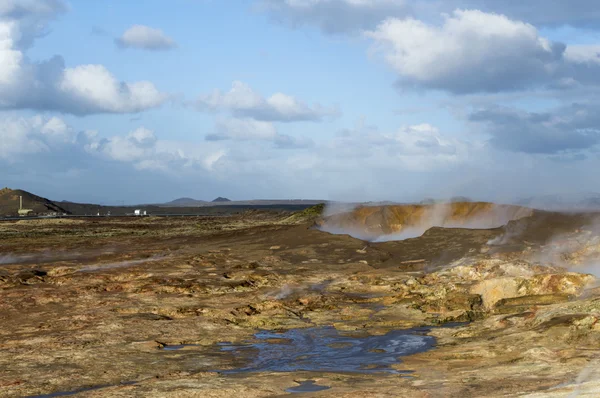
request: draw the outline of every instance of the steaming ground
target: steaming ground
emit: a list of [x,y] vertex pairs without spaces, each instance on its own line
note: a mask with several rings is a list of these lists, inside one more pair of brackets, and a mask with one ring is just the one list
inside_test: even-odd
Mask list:
[[362,240],[374,242],[398,241],[422,236],[426,231],[434,227],[476,229],[492,229],[501,227],[506,225],[511,221],[531,216],[534,210],[523,207],[485,203],[443,203],[431,205],[405,205],[356,207],[351,209],[335,207],[328,209],[319,224],[319,229],[327,233],[349,235]]
[[43,250],[39,252],[34,252],[14,254],[9,253],[0,255],[0,265],[21,264],[31,264],[50,263],[60,261],[65,261],[89,258],[96,258],[105,255],[111,256],[119,250],[114,247],[112,247],[94,250],[84,250],[80,251],[74,250],[70,251],[60,250]]
[[[261,212],[220,218],[87,220],[65,226],[19,222],[0,223],[0,254],[9,264],[0,264],[0,396],[26,396],[57,393],[66,394],[95,386],[101,389],[86,391],[85,396],[136,397],[153,396],[260,397],[281,396],[297,385],[316,385],[326,389],[315,394],[339,397],[414,397],[595,396],[599,386],[597,361],[600,356],[600,290],[597,277],[579,272],[595,266],[600,248],[594,215],[535,212],[523,217],[524,210],[503,208],[511,220],[496,229],[429,228],[419,237],[398,241],[368,242],[345,235],[332,235],[315,229],[306,213],[295,215]],[[380,209],[357,210],[356,217],[337,220],[357,222],[359,229],[380,237],[384,228],[400,230],[413,221],[427,212],[422,209]],[[497,224],[468,224],[490,211],[490,205],[459,206],[446,214],[444,224],[481,227]],[[422,353],[410,348],[410,342],[437,342]],[[318,352],[325,352],[326,372],[320,366]],[[499,214],[488,217],[485,222],[505,221]],[[238,371],[252,371],[244,377],[230,375]],[[312,338],[323,335],[328,344]],[[412,354],[399,358],[388,353]]]
[[[577,215],[565,213],[540,213],[539,220],[535,223],[529,223],[521,221],[511,222],[494,238],[489,240],[486,244],[492,247],[500,247],[522,242],[530,245],[530,251],[524,258],[531,262],[542,265],[562,267],[574,272],[587,273],[600,277],[600,213],[589,213]],[[556,223],[562,228],[552,231],[538,231],[543,228],[545,218],[554,218]]]
[[165,256],[154,256],[152,257],[143,259],[123,261],[111,263],[101,264],[95,264],[87,265],[83,267],[78,271],[82,272],[90,272],[102,270],[106,270],[116,268],[122,268],[129,267],[161,260],[165,258]]
[[18,263],[19,261],[19,259],[18,258],[14,256],[9,254],[4,254],[6,255],[0,255],[0,265],[5,264],[9,264]]

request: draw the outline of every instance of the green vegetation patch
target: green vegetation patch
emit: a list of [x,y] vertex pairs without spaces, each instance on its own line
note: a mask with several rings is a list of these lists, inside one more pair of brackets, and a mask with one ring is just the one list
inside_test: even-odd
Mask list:
[[325,204],[321,203],[298,212],[297,212],[286,218],[281,222],[286,223],[298,223],[310,221],[314,220],[320,217],[323,213],[325,208]]

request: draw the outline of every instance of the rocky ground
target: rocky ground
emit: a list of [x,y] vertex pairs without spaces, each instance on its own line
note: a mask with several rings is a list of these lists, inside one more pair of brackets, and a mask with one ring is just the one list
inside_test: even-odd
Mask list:
[[[226,217],[6,221],[0,224],[0,396],[13,397],[74,392],[83,397],[266,397],[290,395],[286,390],[308,380],[331,388],[305,396],[367,397],[468,397],[521,396],[540,397],[599,396],[600,390],[600,292],[594,275],[600,246],[594,215],[536,213],[499,229],[485,230],[431,228],[420,238],[372,244],[346,235],[333,235],[311,228],[310,211],[295,216],[279,213],[253,212]],[[351,336],[384,335],[390,331],[429,326],[424,332],[438,339],[434,349],[404,357],[391,367],[399,372],[259,372],[230,374],[226,371],[243,368],[258,354],[254,350],[230,351],[218,343],[243,344],[261,330],[282,331],[323,326],[334,326],[340,334]]]

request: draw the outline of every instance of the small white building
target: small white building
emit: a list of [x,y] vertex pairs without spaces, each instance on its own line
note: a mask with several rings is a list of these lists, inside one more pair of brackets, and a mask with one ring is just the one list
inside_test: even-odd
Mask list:
[[147,215],[147,211],[138,209],[137,208],[134,212],[134,215],[137,216],[145,216]]

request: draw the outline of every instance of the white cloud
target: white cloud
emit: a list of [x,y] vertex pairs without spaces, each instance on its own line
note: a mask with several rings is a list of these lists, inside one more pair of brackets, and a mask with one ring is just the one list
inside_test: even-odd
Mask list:
[[72,143],[75,137],[73,130],[60,119],[55,117],[49,118],[38,116],[27,118],[7,118],[0,123],[0,158],[9,161],[15,161],[19,156],[44,152],[49,152],[58,147]]
[[202,162],[204,166],[207,170],[213,170],[214,165],[222,158],[228,153],[224,150],[222,149],[208,155]]
[[[39,2],[26,2],[17,7],[11,2],[7,5],[4,13],[0,13],[0,108],[13,109],[53,110],[80,115],[96,113],[126,113],[137,112],[159,106],[167,99],[167,95],[160,93],[152,83],[146,81],[136,82],[121,82],[102,65],[83,65],[72,67],[65,67],[64,61],[59,55],[43,62],[32,63],[26,55],[26,48],[33,43],[33,39],[44,33],[48,20],[62,10],[59,6],[61,2],[48,0]],[[27,4],[31,7],[20,9]]]
[[84,65],[76,67],[64,69],[62,78],[58,84],[58,92],[64,96],[65,102],[74,113],[91,113],[94,109],[98,112],[125,113],[137,112],[161,105],[166,100],[166,95],[159,92],[153,84],[146,81],[131,83],[119,82],[103,65]]
[[85,146],[86,151],[92,154],[101,154],[112,160],[135,163],[136,162],[147,163],[153,156],[157,155],[155,148],[157,138],[152,130],[141,127],[124,136],[113,136],[109,138],[101,139],[87,136],[91,139]]
[[115,136],[101,143],[100,144],[97,149],[102,153],[115,160],[126,162],[131,162],[139,160],[147,153],[146,149],[137,145],[137,143],[129,137],[123,137]]
[[142,25],[133,25],[123,33],[121,37],[116,40],[117,45],[123,48],[135,48],[149,50],[167,50],[175,48],[177,46],[174,40],[169,37],[161,30]]
[[30,47],[36,38],[44,35],[48,33],[47,24],[48,22],[69,9],[63,0],[2,0],[0,3],[0,22],[15,22],[15,35],[13,36],[14,46],[22,49]]
[[511,20],[500,14],[489,14],[476,10],[456,10],[453,14],[446,17],[442,26],[429,25],[421,21],[413,19],[388,19],[366,35],[374,40],[377,49],[383,52],[387,61],[398,73],[403,84],[450,91],[456,93],[505,91],[540,86],[562,76],[565,46],[541,37],[535,27],[526,23]]
[[210,94],[201,96],[196,103],[197,109],[207,111],[227,111],[239,118],[250,118],[262,121],[279,121],[283,122],[302,121],[319,121],[329,118],[338,116],[339,112],[336,108],[326,108],[318,104],[310,106],[294,97],[281,93],[276,93],[266,99],[256,92],[248,85],[239,81],[234,81],[230,91],[224,93],[220,90],[216,90]]
[[144,127],[140,127],[129,134],[129,138],[138,146],[143,148],[152,147],[156,144],[157,138],[154,133],[154,132]]
[[565,52],[565,58],[573,64],[578,65],[582,65],[595,66],[600,65],[600,45],[573,45],[568,47]]
[[0,4],[0,16],[23,16],[29,14],[43,14],[52,16],[58,12],[66,11],[66,4],[61,0],[3,0]]
[[401,17],[407,15],[410,11],[409,1],[405,0],[262,0],[258,2],[259,8],[268,13],[275,19],[295,26],[306,25],[315,25],[325,32],[330,34],[354,32],[375,27],[382,20],[389,17]]
[[392,139],[402,146],[401,154],[408,156],[452,156],[457,155],[458,151],[457,147],[460,146],[459,141],[450,139],[443,136],[440,132],[438,128],[427,123],[408,126],[402,128],[394,134],[388,135],[385,137]]
[[103,163],[119,163],[132,169],[159,172],[174,177],[190,172],[197,172],[211,170],[220,157],[225,155],[226,151],[209,143],[200,147],[190,142],[174,142],[158,139],[154,131],[143,126],[124,135],[114,135],[103,138],[96,132],[89,132],[79,133],[77,141],[78,149],[82,150],[87,156]]

